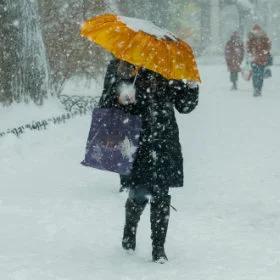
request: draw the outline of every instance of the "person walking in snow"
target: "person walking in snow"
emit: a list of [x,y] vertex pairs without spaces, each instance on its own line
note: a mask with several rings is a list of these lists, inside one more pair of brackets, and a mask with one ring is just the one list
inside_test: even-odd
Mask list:
[[270,53],[271,47],[271,42],[267,35],[259,25],[255,24],[251,30],[248,35],[247,47],[247,51],[251,59],[252,75],[253,84],[254,92],[254,96],[261,96],[262,92],[264,76],[265,67],[269,64]]
[[225,58],[229,72],[230,72],[230,80],[233,84],[231,89],[233,90],[237,90],[237,86],[238,74],[241,70],[241,66],[244,56],[244,45],[238,33],[239,32],[234,32],[231,37],[229,41],[226,43],[225,50]]
[[[144,68],[137,69],[131,64],[114,58],[109,64],[105,78],[103,92],[99,103],[100,107],[107,108],[115,107],[130,113],[140,116],[142,120],[142,129],[138,151],[130,175],[120,175],[122,187],[130,190],[125,206],[125,222],[122,241],[122,247],[126,250],[136,250],[136,234],[138,222],[145,207],[150,199],[150,213],[152,248],[152,257],[154,262],[162,263],[168,260],[164,249],[169,221],[171,198],[169,194],[169,187],[183,187],[183,160],[179,138],[179,132],[175,117],[174,107],[181,113],[188,114],[197,106],[199,90],[198,85],[179,81],[165,79],[159,74]],[[122,90],[125,84],[126,90]]]

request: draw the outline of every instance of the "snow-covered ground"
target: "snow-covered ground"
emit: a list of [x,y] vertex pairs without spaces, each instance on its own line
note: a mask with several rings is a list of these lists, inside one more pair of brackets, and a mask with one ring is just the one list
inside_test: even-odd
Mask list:
[[[240,90],[236,92],[229,91],[228,73],[223,65],[201,66],[202,82],[199,107],[189,115],[178,115],[185,163],[185,188],[172,191],[172,203],[179,211],[172,211],[166,247],[169,262],[164,265],[151,263],[151,251],[149,213],[147,208],[140,222],[137,242],[137,250],[134,256],[125,255],[121,247],[121,239],[124,220],[124,205],[127,194],[119,193],[119,181],[117,175],[83,167],[79,164],[83,157],[86,139],[90,123],[90,115],[76,118],[62,125],[54,126],[45,131],[27,132],[19,139],[12,135],[0,138],[0,279],[9,280],[172,280],[278,280],[280,276],[280,171],[279,165],[280,151],[280,68],[273,67],[273,78],[266,82],[263,98],[252,98],[251,83],[240,81]],[[0,130],[26,122],[64,112],[61,106],[52,100],[43,108],[19,105],[8,109],[0,108]]]

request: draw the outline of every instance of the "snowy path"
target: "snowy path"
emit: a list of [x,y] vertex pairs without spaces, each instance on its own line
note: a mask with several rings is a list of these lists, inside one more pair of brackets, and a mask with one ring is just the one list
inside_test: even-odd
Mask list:
[[149,211],[145,211],[139,226],[138,247],[135,256],[127,256],[122,250],[120,244],[124,219],[125,194],[118,194],[119,183],[117,175],[102,172],[80,166],[79,162],[82,158],[90,121],[88,117],[77,118],[65,124],[37,133],[27,133],[19,140],[12,136],[0,138],[0,279],[13,280],[159,280],[278,280],[280,276],[280,172],[279,164],[280,152],[280,84],[277,78],[280,74],[280,68],[273,68],[274,76],[266,86],[263,98],[251,97],[251,85],[241,81],[239,92],[229,92],[228,74],[223,66],[202,66],[203,82],[199,107],[188,116],[178,115],[185,162],[185,189],[172,191],[174,206],[180,211],[172,213],[167,242],[167,253],[170,260],[166,265],[157,265],[151,262]]

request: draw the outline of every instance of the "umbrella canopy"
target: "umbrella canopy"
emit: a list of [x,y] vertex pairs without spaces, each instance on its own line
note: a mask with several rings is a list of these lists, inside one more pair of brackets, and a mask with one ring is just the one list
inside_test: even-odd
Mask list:
[[183,79],[200,82],[200,78],[193,51],[191,47],[185,42],[179,39],[167,30],[161,28],[148,21],[111,14],[100,15],[86,21],[82,26],[81,31],[81,35],[98,44],[110,52],[119,59],[123,60],[140,67],[144,67],[160,74],[167,79],[172,79],[181,80]]

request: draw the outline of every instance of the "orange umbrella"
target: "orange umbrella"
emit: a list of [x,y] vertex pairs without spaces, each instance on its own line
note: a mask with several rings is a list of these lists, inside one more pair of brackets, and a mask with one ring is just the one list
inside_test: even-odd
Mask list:
[[138,19],[119,16],[112,14],[103,14],[95,17],[86,21],[82,26],[81,31],[81,35],[98,44],[110,52],[119,59],[123,60],[140,67],[144,67],[160,74],[168,79],[182,80],[183,79],[200,82],[200,78],[193,51],[191,47],[185,42],[177,38],[169,31],[158,27],[151,22]]

